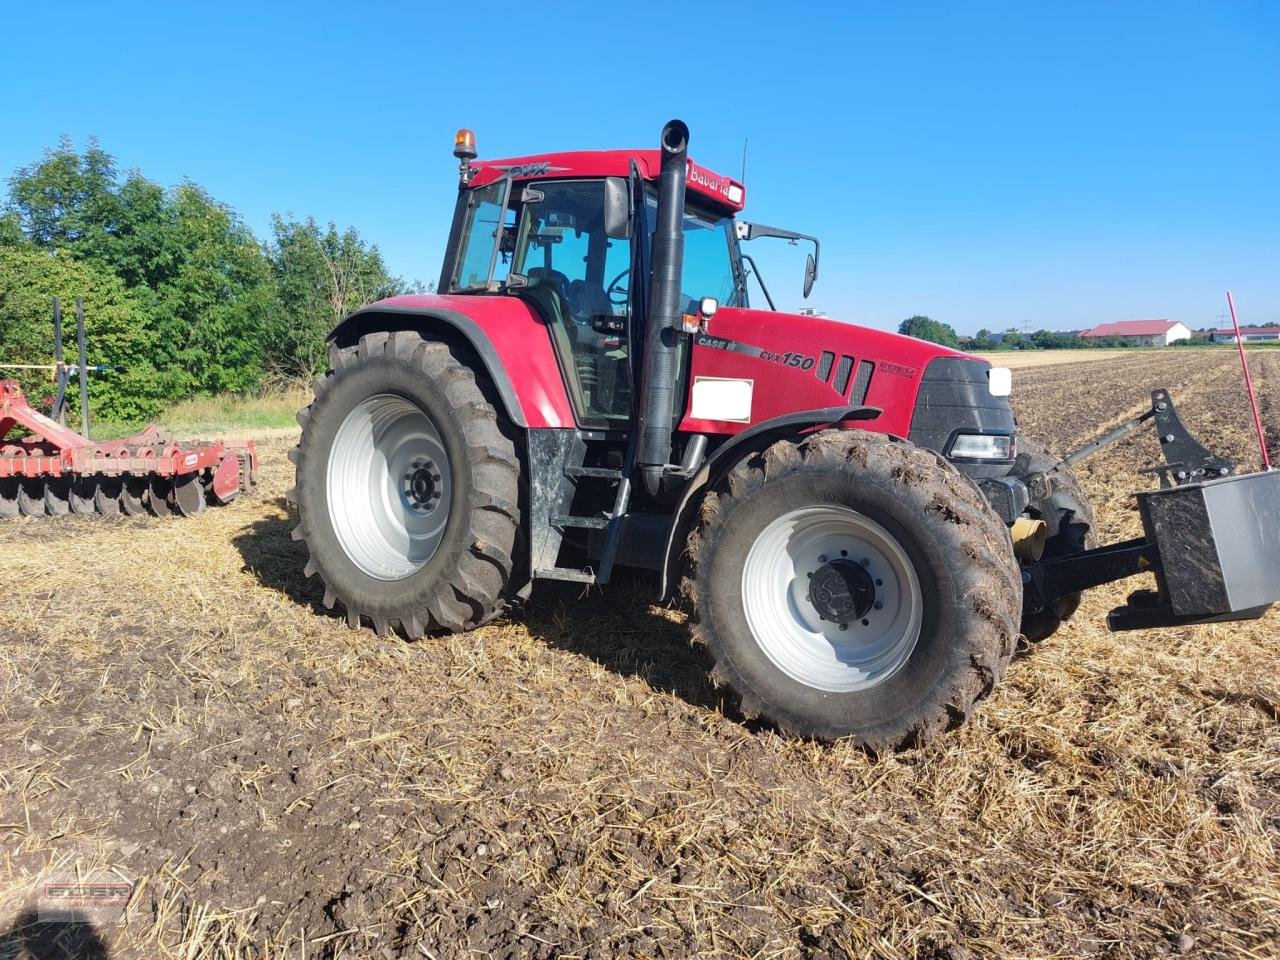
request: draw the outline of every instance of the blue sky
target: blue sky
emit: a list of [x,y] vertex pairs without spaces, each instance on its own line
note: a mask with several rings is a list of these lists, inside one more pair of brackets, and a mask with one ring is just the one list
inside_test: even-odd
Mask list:
[[[0,176],[34,160],[65,131],[79,144],[93,133],[120,164],[168,185],[188,176],[239,211],[261,237],[274,210],[354,225],[407,278],[436,279],[456,185],[450,138],[459,125],[475,128],[482,157],[563,149],[650,146],[671,116],[689,122],[692,155],[703,164],[736,176],[748,140],[747,217],[817,235],[823,240],[822,274],[809,303],[844,319],[886,328],[919,311],[968,332],[985,327],[1073,328],[1133,317],[1171,317],[1195,327],[1215,324],[1230,286],[1246,322],[1280,322],[1280,5],[1273,3],[929,3],[447,4],[318,3],[304,4],[23,4],[6,12],[0,60]],[[799,307],[802,252],[778,243],[761,262],[780,307]]]

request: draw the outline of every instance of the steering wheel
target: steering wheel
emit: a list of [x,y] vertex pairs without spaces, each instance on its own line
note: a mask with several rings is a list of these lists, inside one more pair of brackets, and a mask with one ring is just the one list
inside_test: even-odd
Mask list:
[[551,280],[557,288],[557,292],[561,295],[562,299],[567,299],[570,282],[568,277],[563,273],[552,268],[540,267],[534,267],[528,270],[528,276],[530,280],[541,281]]
[[608,285],[605,291],[606,298],[611,305],[618,306],[626,306],[629,302],[629,289],[620,285],[621,281],[627,278],[631,268],[627,268],[617,275]]

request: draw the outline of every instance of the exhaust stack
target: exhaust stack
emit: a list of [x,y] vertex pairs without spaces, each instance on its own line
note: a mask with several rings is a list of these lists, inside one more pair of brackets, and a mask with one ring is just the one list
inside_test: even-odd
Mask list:
[[652,259],[649,294],[649,315],[644,344],[637,464],[647,493],[654,497],[660,490],[664,467],[670,463],[676,384],[677,337],[681,308],[681,280],[683,253],[683,224],[689,131],[684,122],[673,120],[664,126],[660,137],[661,159],[655,232],[652,241]]

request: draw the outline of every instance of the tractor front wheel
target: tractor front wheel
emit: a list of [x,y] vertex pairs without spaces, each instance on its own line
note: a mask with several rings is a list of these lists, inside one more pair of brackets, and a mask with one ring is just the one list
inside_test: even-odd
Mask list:
[[304,541],[310,554],[305,573],[323,579],[326,607],[341,601],[353,628],[366,619],[380,635],[397,628],[413,639],[430,632],[456,632],[483,624],[501,610],[510,581],[519,517],[519,460],[474,372],[443,343],[425,341],[413,331],[365,334],[356,345],[332,350],[330,372],[315,383],[315,401],[298,415],[304,432],[291,457],[296,465],[297,485],[292,493],[301,521],[293,536]]
[[[1050,473],[1052,490],[1049,495],[1032,501],[1029,512],[1033,517],[1044,521],[1047,528],[1043,558],[1052,558],[1079,552],[1097,546],[1092,505],[1074,473],[1042,445],[1034,441],[1019,438],[1019,454],[1028,458],[1026,473]],[[1023,610],[1021,632],[1030,643],[1037,643],[1054,634],[1076,611],[1082,600],[1082,593],[1073,593],[1043,607]]]
[[715,678],[738,693],[744,714],[765,716],[786,732],[824,739],[848,737],[877,752],[921,745],[960,723],[1000,678],[1014,650],[1021,607],[1021,585],[1008,531],[973,484],[935,453],[872,432],[828,430],[801,439],[780,441],[738,463],[704,500],[701,522],[691,541],[692,576],[685,583],[695,607],[693,632],[713,656]]

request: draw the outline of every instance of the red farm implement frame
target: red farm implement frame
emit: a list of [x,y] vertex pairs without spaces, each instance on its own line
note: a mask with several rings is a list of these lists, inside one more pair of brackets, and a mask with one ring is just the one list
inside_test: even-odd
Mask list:
[[[200,513],[208,501],[224,504],[257,485],[257,454],[253,441],[176,441],[152,425],[134,436],[107,441],[88,439],[87,392],[82,303],[77,300],[77,330],[80,354],[79,373],[84,437],[31,407],[17,381],[0,379],[0,518],[75,513],[180,515],[191,516]],[[54,300],[56,364],[52,365],[59,385],[54,414],[65,416],[64,399],[72,371],[62,360],[60,307]],[[16,427],[25,429],[30,436],[10,438]]]

